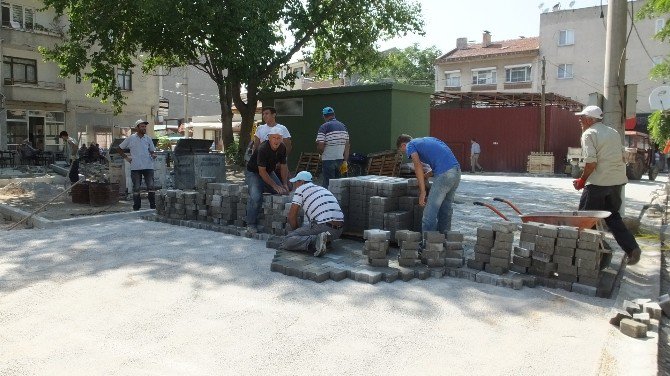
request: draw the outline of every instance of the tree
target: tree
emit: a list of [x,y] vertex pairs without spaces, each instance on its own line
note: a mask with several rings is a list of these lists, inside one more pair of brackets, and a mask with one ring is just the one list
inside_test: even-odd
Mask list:
[[[54,7],[59,15],[66,14],[71,22],[64,42],[51,49],[41,49],[45,57],[58,63],[64,76],[85,72],[82,76],[92,82],[92,94],[104,101],[111,100],[117,112],[121,111],[125,100],[115,81],[114,68],[129,69],[139,65],[146,74],[160,66],[169,67],[192,65],[206,73],[218,85],[221,108],[222,136],[225,147],[233,143],[231,107],[233,103],[242,116],[240,144],[245,146],[249,139],[259,95],[265,90],[272,90],[291,83],[296,77],[291,74],[280,78],[280,68],[288,63],[297,52],[303,50],[313,57],[313,68],[319,75],[336,77],[342,70],[361,70],[374,62],[375,41],[413,32],[421,32],[420,6],[407,0],[119,0],[44,0],[45,5]],[[140,61],[137,57],[141,52],[148,57]],[[246,101],[242,96],[246,88]]]
[[396,82],[408,84],[427,86],[434,86],[435,75],[434,64],[435,60],[441,55],[441,51],[434,46],[424,49],[419,48],[418,43],[404,49],[393,49],[379,53],[379,61],[377,65],[360,73],[360,80],[364,82],[376,83],[383,82]]
[[[670,114],[659,110],[650,115],[648,121],[648,128],[651,139],[658,144],[663,146],[670,137]],[[636,16],[638,20],[646,18],[653,18],[670,13],[670,1],[664,0],[648,0],[642,7]],[[655,79],[665,79],[670,78],[670,61],[666,58],[660,63],[654,66],[650,73],[650,78]],[[667,21],[662,29],[654,35],[654,38],[663,41],[667,41],[670,36],[670,25]]]

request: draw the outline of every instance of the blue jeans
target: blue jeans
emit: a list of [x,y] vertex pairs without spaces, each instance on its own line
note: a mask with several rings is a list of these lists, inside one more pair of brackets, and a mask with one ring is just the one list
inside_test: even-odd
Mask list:
[[[264,182],[259,173],[255,173],[247,170],[245,170],[245,180],[249,190],[249,197],[246,210],[246,221],[248,226],[256,226],[259,212],[261,208],[263,192],[267,192],[275,194],[277,192]],[[279,185],[281,185],[281,181],[274,172],[269,172],[269,177]]]
[[455,193],[461,179],[461,172],[460,167],[455,167],[435,177],[428,195],[426,206],[424,209],[422,220],[422,231],[437,231],[445,233],[451,229],[451,222],[453,211],[453,204]]
[[142,170],[131,170],[131,177],[133,188],[133,209],[138,211],[141,207],[140,190],[141,183],[141,179],[144,178],[145,183],[147,187],[148,194],[148,198],[150,203],[150,208],[155,209],[154,170],[152,169],[144,169]]
[[328,189],[329,181],[331,179],[337,179],[341,178],[340,167],[343,163],[343,159],[336,160],[326,160],[322,161],[322,173],[323,177],[322,186]]

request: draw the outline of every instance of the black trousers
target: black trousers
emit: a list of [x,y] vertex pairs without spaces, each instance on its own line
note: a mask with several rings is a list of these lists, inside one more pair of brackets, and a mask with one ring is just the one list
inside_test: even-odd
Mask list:
[[80,160],[76,159],[72,161],[71,162],[70,168],[68,176],[72,184],[79,180],[79,161]]
[[590,184],[584,188],[580,199],[579,210],[606,210],[612,213],[605,221],[613,235],[619,246],[628,254],[633,250],[639,247],[634,237],[626,227],[618,211],[622,203],[621,192],[623,185],[607,186],[599,186]]

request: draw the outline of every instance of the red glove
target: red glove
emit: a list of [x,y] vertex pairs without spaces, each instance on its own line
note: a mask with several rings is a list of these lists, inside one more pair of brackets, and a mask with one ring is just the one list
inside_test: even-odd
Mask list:
[[586,183],[586,180],[581,178],[579,178],[574,180],[573,181],[573,185],[576,190],[580,190],[583,189]]

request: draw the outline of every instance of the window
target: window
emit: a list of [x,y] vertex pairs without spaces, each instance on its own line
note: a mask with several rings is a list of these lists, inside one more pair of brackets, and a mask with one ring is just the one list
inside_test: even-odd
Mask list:
[[35,9],[25,7],[21,5],[14,4],[2,3],[2,26],[12,27],[12,28],[28,30],[33,30],[34,26],[34,19]]
[[573,65],[571,64],[559,64],[558,67],[558,78],[561,79],[568,79],[573,78]]
[[445,86],[448,87],[460,87],[461,85],[460,80],[461,76],[460,71],[451,71],[449,72],[445,72],[445,81],[446,79]]
[[531,68],[530,64],[525,66],[518,66],[506,67],[505,71],[506,75],[505,81],[506,83],[527,82],[531,82]]
[[559,46],[573,45],[574,43],[574,30],[561,30],[559,33]]
[[118,87],[122,90],[131,91],[132,89],[132,72],[129,70],[118,69],[117,74],[117,83]]
[[665,24],[665,20],[663,19],[657,19],[655,22],[655,34],[657,34],[664,28]]
[[496,70],[493,68],[485,68],[487,69],[472,70],[472,85],[481,85],[496,84]]
[[305,70],[301,67],[297,68],[294,68],[292,71],[293,74],[298,78],[302,78],[304,71]]
[[36,60],[17,58],[5,55],[3,63],[3,75],[4,83],[10,85],[17,83],[24,83],[37,84],[37,69]]
[[303,116],[303,98],[288,98],[286,99],[275,99],[274,106],[277,111],[277,116]]

